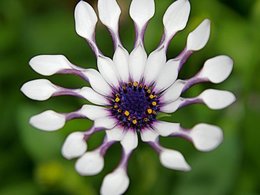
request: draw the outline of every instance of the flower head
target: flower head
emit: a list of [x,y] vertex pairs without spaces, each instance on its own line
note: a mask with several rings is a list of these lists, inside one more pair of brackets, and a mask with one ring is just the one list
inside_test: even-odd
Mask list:
[[[67,137],[62,148],[62,155],[68,159],[78,158],[75,168],[82,175],[95,175],[102,171],[104,164],[104,156],[108,148],[116,142],[120,142],[123,149],[122,159],[117,168],[105,177],[101,189],[101,194],[122,194],[127,190],[129,183],[127,172],[127,165],[129,157],[138,144],[138,134],[140,134],[142,142],[146,142],[158,152],[162,165],[171,169],[186,171],[191,169],[181,153],[175,150],[162,147],[159,142],[159,136],[178,136],[190,140],[199,151],[209,151],[215,148],[221,143],[223,134],[219,127],[207,124],[199,124],[190,129],[183,129],[179,123],[173,123],[158,120],[157,113],[172,113],[185,106],[198,103],[203,104],[212,109],[223,109],[235,101],[235,97],[231,92],[212,89],[206,90],[196,97],[186,98],[180,97],[184,92],[196,84],[204,82],[219,83],[223,81],[230,75],[233,65],[232,59],[227,56],[217,56],[206,61],[200,71],[192,78],[185,80],[177,79],[181,68],[192,53],[203,48],[209,39],[210,29],[210,21],[206,19],[192,32],[188,36],[186,47],[176,58],[167,60],[166,56],[167,48],[175,34],[185,28],[190,12],[190,2],[186,0],[178,0],[170,5],[163,17],[164,34],[158,47],[148,57],[144,47],[144,33],[149,20],[153,17],[155,10],[154,0],[132,0],[130,8],[130,15],[135,24],[136,35],[135,46],[131,54],[124,48],[120,40],[118,30],[118,24],[121,11],[119,6],[115,0],[98,0],[98,11],[100,20],[109,30],[113,38],[115,50],[113,59],[104,56],[97,46],[95,39],[95,28],[98,19],[96,13],[88,3],[80,0],[75,9],[75,16],[76,32],[87,41],[95,53],[97,60],[97,69],[86,69],[73,65],[64,55],[40,55],[31,59],[30,66],[38,73],[47,76],[58,74],[71,74],[76,75],[87,81],[91,87],[84,87],[80,89],[69,89],[58,86],[45,79],[34,80],[24,84],[21,90],[29,98],[40,101],[46,100],[54,96],[69,95],[86,99],[93,104],[83,105],[79,110],[69,113],[60,113],[49,110],[32,117],[29,122],[35,127],[47,131],[54,131],[63,127],[67,121],[79,118],[84,118],[94,121],[93,127],[84,132],[73,132]],[[102,145],[93,151],[87,151],[87,141],[97,131],[105,131],[106,135]]]

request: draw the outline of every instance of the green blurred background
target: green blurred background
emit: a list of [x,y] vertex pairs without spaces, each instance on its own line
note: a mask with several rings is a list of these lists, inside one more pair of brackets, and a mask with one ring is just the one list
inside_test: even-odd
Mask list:
[[[212,111],[202,105],[196,105],[185,108],[164,119],[170,121],[181,122],[184,127],[189,128],[198,123],[203,122],[219,125],[223,128],[225,138],[223,144],[212,152],[204,153],[196,151],[192,145],[184,140],[172,138],[165,138],[161,140],[163,145],[181,151],[193,169],[190,173],[185,173],[169,170],[161,166],[157,156],[153,150],[141,142],[130,160],[129,166],[130,186],[126,194],[135,195],[151,194],[174,195],[253,195],[260,194],[260,129],[258,124],[260,116],[260,60],[259,56],[260,48],[260,0],[191,0],[192,8],[190,20],[186,29],[175,37],[169,49],[168,58],[174,57],[184,48],[187,35],[193,29],[206,17],[212,20],[212,31],[209,43],[202,51],[198,52],[191,57],[181,73],[181,78],[188,78],[198,71],[206,59],[216,55],[225,54],[230,55],[235,61],[234,70],[230,78],[221,85],[206,84],[195,86],[185,96],[191,96],[196,95],[208,87],[231,90],[237,95],[237,102],[228,108],[220,111]],[[112,171],[120,159],[121,151],[119,144],[112,147],[108,152],[105,159],[105,170],[97,176],[89,177],[80,177],[74,169],[74,162],[63,159],[59,151],[65,138],[72,131],[87,129],[92,124],[88,121],[78,120],[68,123],[61,131],[49,133],[39,131],[29,126],[28,121],[29,117],[45,110],[52,109],[62,112],[68,112],[76,109],[86,102],[72,97],[61,97],[53,98],[45,102],[38,102],[32,101],[23,96],[19,90],[23,83],[29,80],[43,77],[31,71],[28,62],[32,56],[40,54],[64,54],[73,62],[84,67],[95,67],[95,58],[85,41],[75,34],[73,13],[77,0],[0,0],[0,114],[0,195],[49,195],[53,194],[76,195],[93,195],[98,194],[102,179],[106,174]],[[171,0],[156,0],[156,15],[149,25],[145,40],[146,49],[149,53],[156,47],[163,31],[162,16]],[[124,44],[129,51],[133,49],[134,33],[132,22],[128,17],[129,0],[118,0],[123,12],[121,19],[121,38]],[[111,56],[113,52],[111,39],[106,29],[99,23],[97,31],[97,43],[107,56]],[[51,81],[66,87],[80,87],[87,84],[78,78],[71,76],[58,76],[49,77]],[[97,147],[102,141],[103,133],[94,136],[89,142],[90,149]],[[96,0],[88,1],[96,7]]]

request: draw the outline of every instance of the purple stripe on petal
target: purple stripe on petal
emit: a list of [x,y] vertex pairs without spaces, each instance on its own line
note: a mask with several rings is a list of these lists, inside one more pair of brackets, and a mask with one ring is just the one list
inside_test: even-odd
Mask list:
[[207,79],[199,78],[195,76],[191,78],[192,79],[187,80],[187,82],[185,86],[182,91],[182,93],[183,93],[193,86],[194,85],[200,83],[206,82],[210,81]]
[[107,150],[116,142],[114,141],[108,141],[107,137],[105,137],[103,143],[99,148],[100,152],[100,153],[103,157],[105,155]]
[[84,73],[80,70],[72,69],[65,69],[60,71],[57,73],[62,74],[70,74],[75,75],[80,77],[84,80],[88,81],[88,79],[85,74],[82,74]]
[[197,98],[189,98],[191,99],[186,99],[180,104],[179,108],[181,108],[185,106],[187,106],[191,104],[196,104],[203,103],[203,101],[201,99]]
[[162,147],[160,145],[158,140],[154,142],[148,142],[149,145],[158,153],[160,153],[162,151]]

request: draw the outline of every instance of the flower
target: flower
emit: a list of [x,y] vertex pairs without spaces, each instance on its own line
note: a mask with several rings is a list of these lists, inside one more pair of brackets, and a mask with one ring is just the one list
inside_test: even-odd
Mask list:
[[[31,99],[42,101],[54,96],[68,95],[83,98],[94,104],[83,105],[79,110],[69,113],[60,113],[49,110],[32,117],[29,122],[35,127],[47,131],[54,131],[62,128],[68,120],[79,118],[86,118],[94,122],[93,126],[85,132],[74,132],[69,135],[63,144],[62,151],[63,156],[68,159],[78,158],[75,168],[82,175],[95,175],[102,171],[104,164],[104,156],[109,147],[116,142],[120,142],[123,149],[122,159],[117,168],[104,178],[101,189],[101,194],[111,195],[124,193],[129,185],[129,179],[127,173],[127,165],[129,157],[138,144],[138,133],[142,141],[147,143],[158,152],[161,164],[167,168],[185,171],[190,171],[190,167],[181,153],[175,150],[165,148],[160,145],[158,137],[177,136],[190,140],[199,151],[209,151],[214,149],[222,142],[223,136],[221,129],[217,126],[206,124],[199,124],[190,129],[183,129],[179,123],[173,123],[158,120],[158,113],[172,113],[185,106],[198,103],[203,104],[212,109],[221,109],[227,107],[235,101],[235,97],[231,92],[212,89],[206,90],[196,97],[188,98],[181,97],[182,93],[194,85],[202,82],[221,83],[230,75],[233,65],[232,59],[223,55],[212,58],[206,61],[200,71],[192,78],[185,80],[177,79],[179,72],[184,64],[191,55],[205,46],[209,38],[210,32],[210,21],[206,19],[192,32],[188,36],[186,47],[175,59],[166,60],[167,48],[175,34],[185,28],[190,12],[190,2],[186,0],[178,0],[171,4],[163,17],[164,31],[161,42],[157,48],[148,57],[144,47],[144,34],[148,22],[153,16],[155,12],[155,5],[154,0],[132,0],[130,8],[130,15],[135,24],[136,34],[135,46],[130,55],[119,39],[118,26],[121,9],[115,0],[98,0],[98,9],[100,21],[109,29],[113,39],[115,50],[113,59],[104,56],[97,46],[95,40],[95,28],[98,19],[92,7],[84,1],[80,1],[75,8],[75,21],[77,34],[86,39],[96,55],[98,71],[94,69],[86,69],[73,65],[64,55],[40,55],[31,59],[30,66],[38,73],[45,76],[57,74],[71,74],[76,75],[87,81],[91,87],[84,87],[80,89],[71,89],[60,87],[45,79],[40,79],[27,82],[22,86],[21,91]],[[92,151],[87,151],[87,140],[95,133],[104,130],[106,134],[102,145]]]

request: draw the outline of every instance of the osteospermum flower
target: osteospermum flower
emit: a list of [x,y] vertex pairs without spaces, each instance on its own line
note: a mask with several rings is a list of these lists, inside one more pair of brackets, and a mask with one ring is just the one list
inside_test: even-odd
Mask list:
[[[210,32],[210,21],[206,19],[192,32],[188,36],[186,47],[175,59],[166,60],[166,54],[169,43],[175,34],[185,28],[190,12],[190,4],[188,0],[178,0],[171,4],[163,18],[164,34],[158,47],[148,56],[144,48],[143,38],[148,21],[152,18],[155,12],[155,5],[154,0],[132,0],[130,8],[130,15],[135,24],[136,35],[135,46],[132,52],[128,53],[121,43],[118,32],[118,23],[121,12],[120,8],[115,0],[98,0],[98,10],[100,20],[109,30],[113,38],[115,50],[113,59],[104,56],[97,46],[95,40],[95,27],[98,19],[92,7],[84,1],[80,1],[75,8],[75,16],[76,32],[87,41],[95,53],[97,60],[97,69],[86,69],[73,65],[64,55],[42,55],[34,57],[30,62],[31,67],[40,74],[47,76],[55,74],[74,74],[87,81],[91,87],[84,87],[80,89],[69,89],[58,86],[44,79],[30,81],[23,85],[22,92],[31,99],[42,101],[54,96],[69,95],[83,98],[96,105],[83,105],[79,110],[69,113],[60,113],[49,110],[32,117],[29,122],[35,127],[47,131],[54,131],[63,127],[66,121],[78,118],[84,118],[94,121],[93,126],[85,132],[73,132],[67,138],[62,148],[62,155],[68,159],[78,158],[75,168],[82,175],[96,175],[104,168],[104,156],[108,148],[116,142],[120,142],[123,149],[122,159],[117,168],[104,178],[101,189],[101,194],[123,194],[129,186],[129,179],[127,173],[127,165],[129,157],[138,144],[138,133],[144,143],[145,141],[158,152],[162,165],[168,168],[177,170],[188,171],[190,167],[180,152],[162,147],[159,142],[159,136],[175,136],[182,137],[192,142],[199,151],[208,151],[214,149],[221,143],[223,135],[219,127],[207,124],[199,124],[190,129],[184,129],[177,123],[161,121],[157,119],[158,113],[172,113],[187,105],[201,103],[212,109],[222,109],[234,102],[235,98],[233,94],[227,91],[211,89],[206,90],[196,97],[186,98],[181,97],[182,93],[189,89],[193,85],[204,82],[219,83],[225,80],[230,74],[234,63],[229,57],[222,55],[207,60],[201,70],[192,78],[185,80],[176,79],[183,65],[193,52],[202,49],[208,41]],[[95,133],[104,130],[106,134],[102,145],[93,151],[87,151],[87,141]]]

